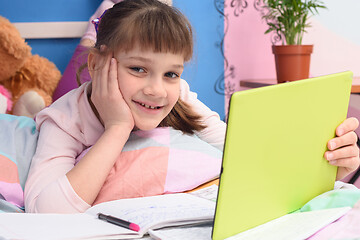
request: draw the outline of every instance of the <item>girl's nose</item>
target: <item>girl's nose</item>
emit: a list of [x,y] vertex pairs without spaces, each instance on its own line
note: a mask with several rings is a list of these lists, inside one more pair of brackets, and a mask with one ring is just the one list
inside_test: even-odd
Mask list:
[[167,93],[164,80],[160,77],[153,77],[147,81],[147,83],[144,89],[144,94],[153,96],[158,97],[166,97],[167,95]]

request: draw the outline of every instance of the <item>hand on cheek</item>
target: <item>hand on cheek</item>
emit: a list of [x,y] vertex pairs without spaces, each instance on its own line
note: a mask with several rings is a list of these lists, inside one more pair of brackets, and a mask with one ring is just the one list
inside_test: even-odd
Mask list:
[[343,178],[358,168],[360,163],[359,156],[359,149],[357,145],[357,135],[354,131],[359,125],[359,121],[355,118],[348,118],[341,124],[337,127],[336,132],[336,137],[332,139],[328,142],[328,149],[330,150],[325,153],[325,157],[329,162],[331,164],[339,167],[338,170],[336,179],[339,180]]
[[134,126],[134,122],[132,114],[121,93],[117,77],[117,62],[110,53],[109,55],[105,57],[103,66],[98,66],[99,69],[95,69],[94,73],[92,77],[92,89],[91,100],[95,106],[99,114],[101,120],[106,130],[107,129],[114,125],[127,127],[126,128],[131,131]]

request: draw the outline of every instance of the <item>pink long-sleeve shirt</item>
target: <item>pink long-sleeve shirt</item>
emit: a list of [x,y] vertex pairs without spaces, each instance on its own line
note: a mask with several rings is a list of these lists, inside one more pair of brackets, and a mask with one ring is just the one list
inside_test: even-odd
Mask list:
[[[36,119],[37,128],[40,132],[36,152],[33,158],[27,181],[25,188],[25,208],[27,212],[50,212],[54,213],[58,212],[65,213],[83,212],[91,206],[80,198],[73,189],[66,176],[67,172],[73,168],[76,162],[76,158],[84,149],[95,144],[96,142],[104,132],[104,128],[95,115],[88,101],[87,95],[89,83],[86,83],[78,88],[68,93],[48,107],[37,114]],[[203,130],[195,133],[198,137],[221,150],[223,148],[226,126],[217,113],[211,110],[197,99],[197,94],[190,91],[189,85],[182,79],[180,97],[194,108],[194,110],[202,116],[207,127]]]

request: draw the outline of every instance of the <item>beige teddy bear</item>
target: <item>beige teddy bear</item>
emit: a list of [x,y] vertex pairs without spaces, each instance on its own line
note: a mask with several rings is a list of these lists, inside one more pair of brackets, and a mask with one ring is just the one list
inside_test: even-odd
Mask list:
[[60,80],[61,74],[55,65],[47,59],[39,56],[31,54],[31,48],[27,44],[13,24],[12,24],[5,18],[0,16],[0,84],[8,90],[11,94],[12,108],[8,113],[21,116],[27,116],[33,118],[37,112],[44,108],[52,103],[52,95]]

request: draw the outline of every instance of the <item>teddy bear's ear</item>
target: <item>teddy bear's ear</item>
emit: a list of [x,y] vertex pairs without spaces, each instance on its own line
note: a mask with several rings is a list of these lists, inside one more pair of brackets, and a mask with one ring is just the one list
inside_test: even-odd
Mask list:
[[31,54],[31,48],[25,41],[21,36],[19,32],[14,25],[9,22],[6,18],[0,16],[0,26],[1,24],[0,33],[0,47],[11,56],[12,56],[17,59],[24,59],[30,56]]

